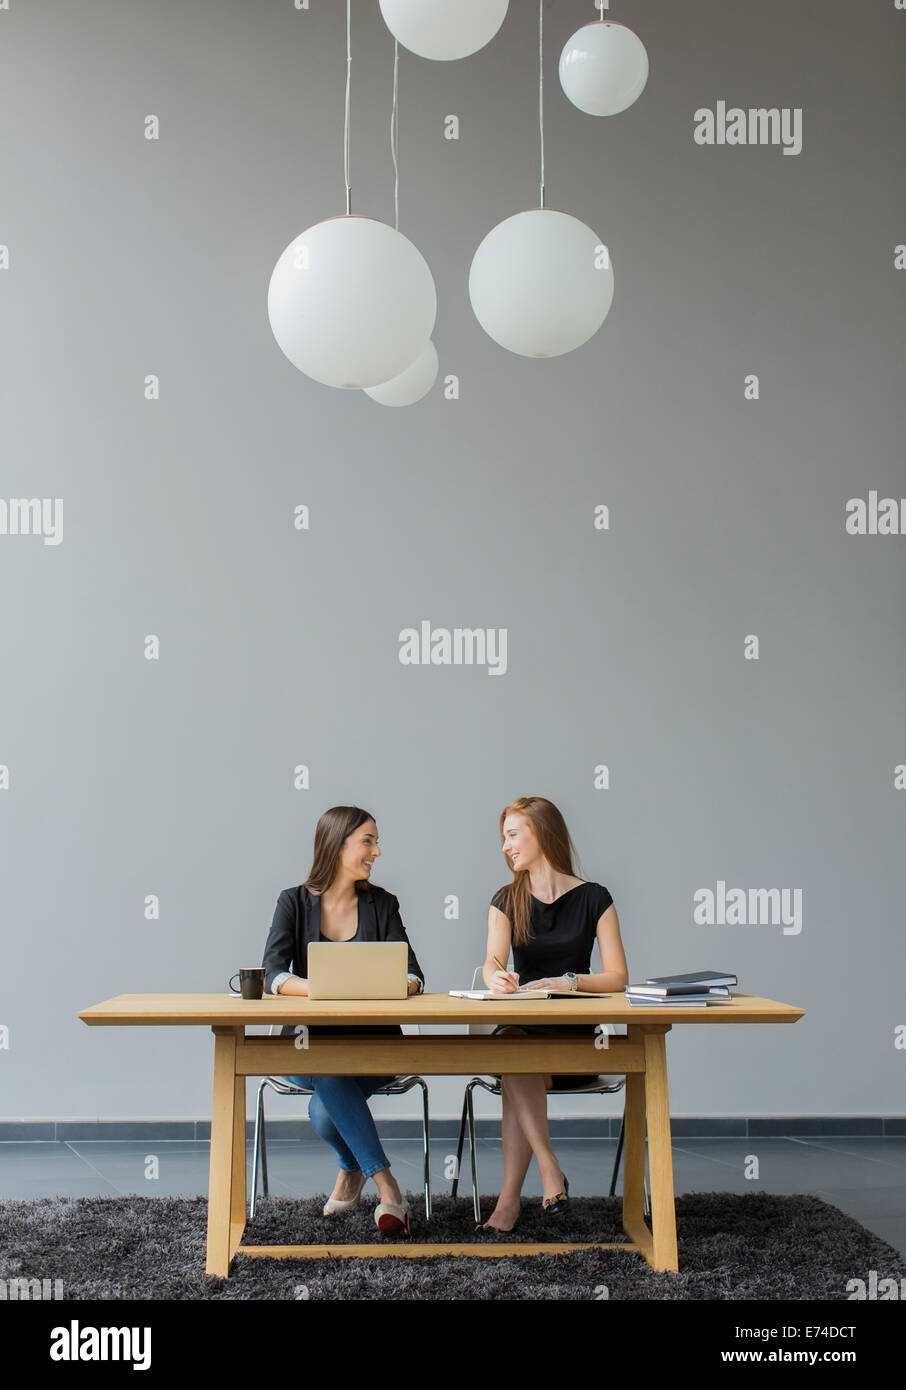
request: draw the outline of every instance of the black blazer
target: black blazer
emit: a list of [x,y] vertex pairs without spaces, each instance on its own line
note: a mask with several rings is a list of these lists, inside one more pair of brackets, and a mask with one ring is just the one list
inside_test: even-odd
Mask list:
[[[301,885],[283,890],[279,895],[262,962],[265,972],[265,992],[270,993],[272,982],[277,975],[287,971],[302,978],[307,978],[307,948],[309,943],[320,939],[320,897]],[[367,882],[359,891],[359,927],[356,939],[362,941],[405,941],[408,947],[408,973],[418,976],[424,990],[424,976],[401,919],[398,899],[388,891]],[[398,1026],[374,1031],[399,1033]],[[293,1033],[292,1025],[286,1025],[282,1031],[287,1036]]]

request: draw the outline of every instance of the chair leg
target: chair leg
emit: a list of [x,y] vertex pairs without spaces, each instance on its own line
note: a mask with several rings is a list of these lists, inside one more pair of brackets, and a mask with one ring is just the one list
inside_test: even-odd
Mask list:
[[266,1143],[265,1132],[263,1102],[263,1094],[266,1082],[262,1081],[259,1085],[257,1098],[252,1171],[250,1213],[250,1219],[254,1218],[257,1199],[258,1177],[262,1156],[264,1159],[264,1195],[267,1195],[266,1154],[265,1147]]
[[477,1159],[473,1098],[474,1082],[469,1082],[466,1088],[466,1095],[470,1149],[472,1182],[473,1209],[476,1225],[480,1224],[481,1216]]
[[617,1150],[613,1168],[609,1193],[612,1198],[615,1194],[615,1189],[624,1145],[625,1125],[625,1102],[624,1104],[624,1110],[619,1137]]
[[422,1089],[423,1111],[423,1139],[424,1161],[424,1182],[425,1212],[426,1222],[431,1220],[430,1161],[430,1141],[428,1091],[426,1083],[422,1078],[418,1078],[418,1084]]
[[467,1117],[467,1105],[466,1094],[464,1093],[463,1103],[456,1158],[456,1163],[450,1196],[455,1199],[457,1195],[464,1142]]

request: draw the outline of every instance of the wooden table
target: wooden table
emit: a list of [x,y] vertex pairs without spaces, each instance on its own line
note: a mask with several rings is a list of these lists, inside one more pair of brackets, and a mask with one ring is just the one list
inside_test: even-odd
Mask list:
[[[271,996],[255,1002],[224,994],[124,994],[82,1010],[78,1016],[88,1025],[210,1026],[215,1037],[206,1273],[228,1278],[232,1256],[239,1250],[251,1257],[427,1256],[441,1254],[495,1257],[590,1249],[636,1250],[657,1270],[678,1270],[665,1036],[675,1024],[792,1023],[804,1015],[803,1009],[736,991],[726,1005],[633,1008],[622,993],[579,999],[475,1001],[428,993],[397,1001],[318,1002],[299,996]],[[627,1243],[522,1243],[492,1242],[453,1245],[405,1243],[241,1246],[247,1216],[246,1139],[246,1077],[301,1074],[314,1075],[626,1074],[625,1143],[622,1220]],[[459,1025],[477,1023],[627,1025],[627,1036],[608,1036],[606,1048],[596,1046],[593,1037],[426,1034],[383,1037],[314,1033],[306,1049],[297,1049],[292,1037],[245,1035],[246,1026],[282,1024],[378,1024]],[[649,1162],[651,1225],[645,1223],[643,1211],[646,1130]]]

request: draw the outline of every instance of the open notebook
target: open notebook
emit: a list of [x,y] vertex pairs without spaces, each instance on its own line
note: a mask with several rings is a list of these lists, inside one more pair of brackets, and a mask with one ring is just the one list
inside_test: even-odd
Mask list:
[[448,990],[449,995],[460,998],[476,1000],[543,999],[554,997],[572,998],[576,997],[599,998],[606,997],[597,992],[547,989],[520,989],[511,993],[497,993],[490,990]]

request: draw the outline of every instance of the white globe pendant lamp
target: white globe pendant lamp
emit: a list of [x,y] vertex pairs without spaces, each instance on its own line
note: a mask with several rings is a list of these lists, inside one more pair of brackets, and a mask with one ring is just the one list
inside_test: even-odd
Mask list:
[[562,355],[583,345],[598,331],[611,306],[615,284],[609,254],[594,231],[578,219],[560,211],[542,208],[521,212],[504,220],[489,232],[474,254],[469,277],[469,294],[476,317],[487,334],[507,350],[525,356],[542,358]]
[[559,63],[560,82],[566,96],[579,109],[594,116],[607,116],[622,112],[636,101],[645,88],[649,73],[648,55],[644,45],[635,33],[624,25],[607,21],[586,24],[568,40],[562,51]]
[[487,234],[474,253],[469,276],[469,294],[473,310],[484,331],[505,349],[520,355],[541,358],[563,355],[583,345],[599,330],[613,302],[614,280],[609,250],[591,228],[572,215],[545,207],[543,96],[543,0],[539,0],[539,124],[541,140],[540,206],[505,219]]
[[378,403],[390,407],[403,407],[417,403],[431,390],[437,377],[439,365],[438,355],[433,343],[429,341],[413,364],[395,378],[380,385],[366,388],[365,394]]
[[380,221],[351,215],[332,218],[306,229],[285,248],[272,273],[268,293],[268,312],[273,335],[284,354],[299,370],[322,384],[346,388],[370,388],[398,376],[417,358],[433,330],[436,316],[436,291],[430,269],[418,249],[405,236]]
[[474,53],[486,45],[497,33],[507,13],[508,0],[380,0],[381,13],[389,30],[404,47],[423,58],[442,61],[458,60]]
[[349,175],[350,4],[347,0],[347,70],[345,148],[346,216],[332,217],[307,228],[290,242],[279,257],[270,278],[267,301],[269,321],[278,346],[293,365],[317,382],[339,388],[369,388],[395,379],[418,359],[433,331],[436,315],[436,290],[429,266],[417,248],[401,232],[376,219],[352,215]]

